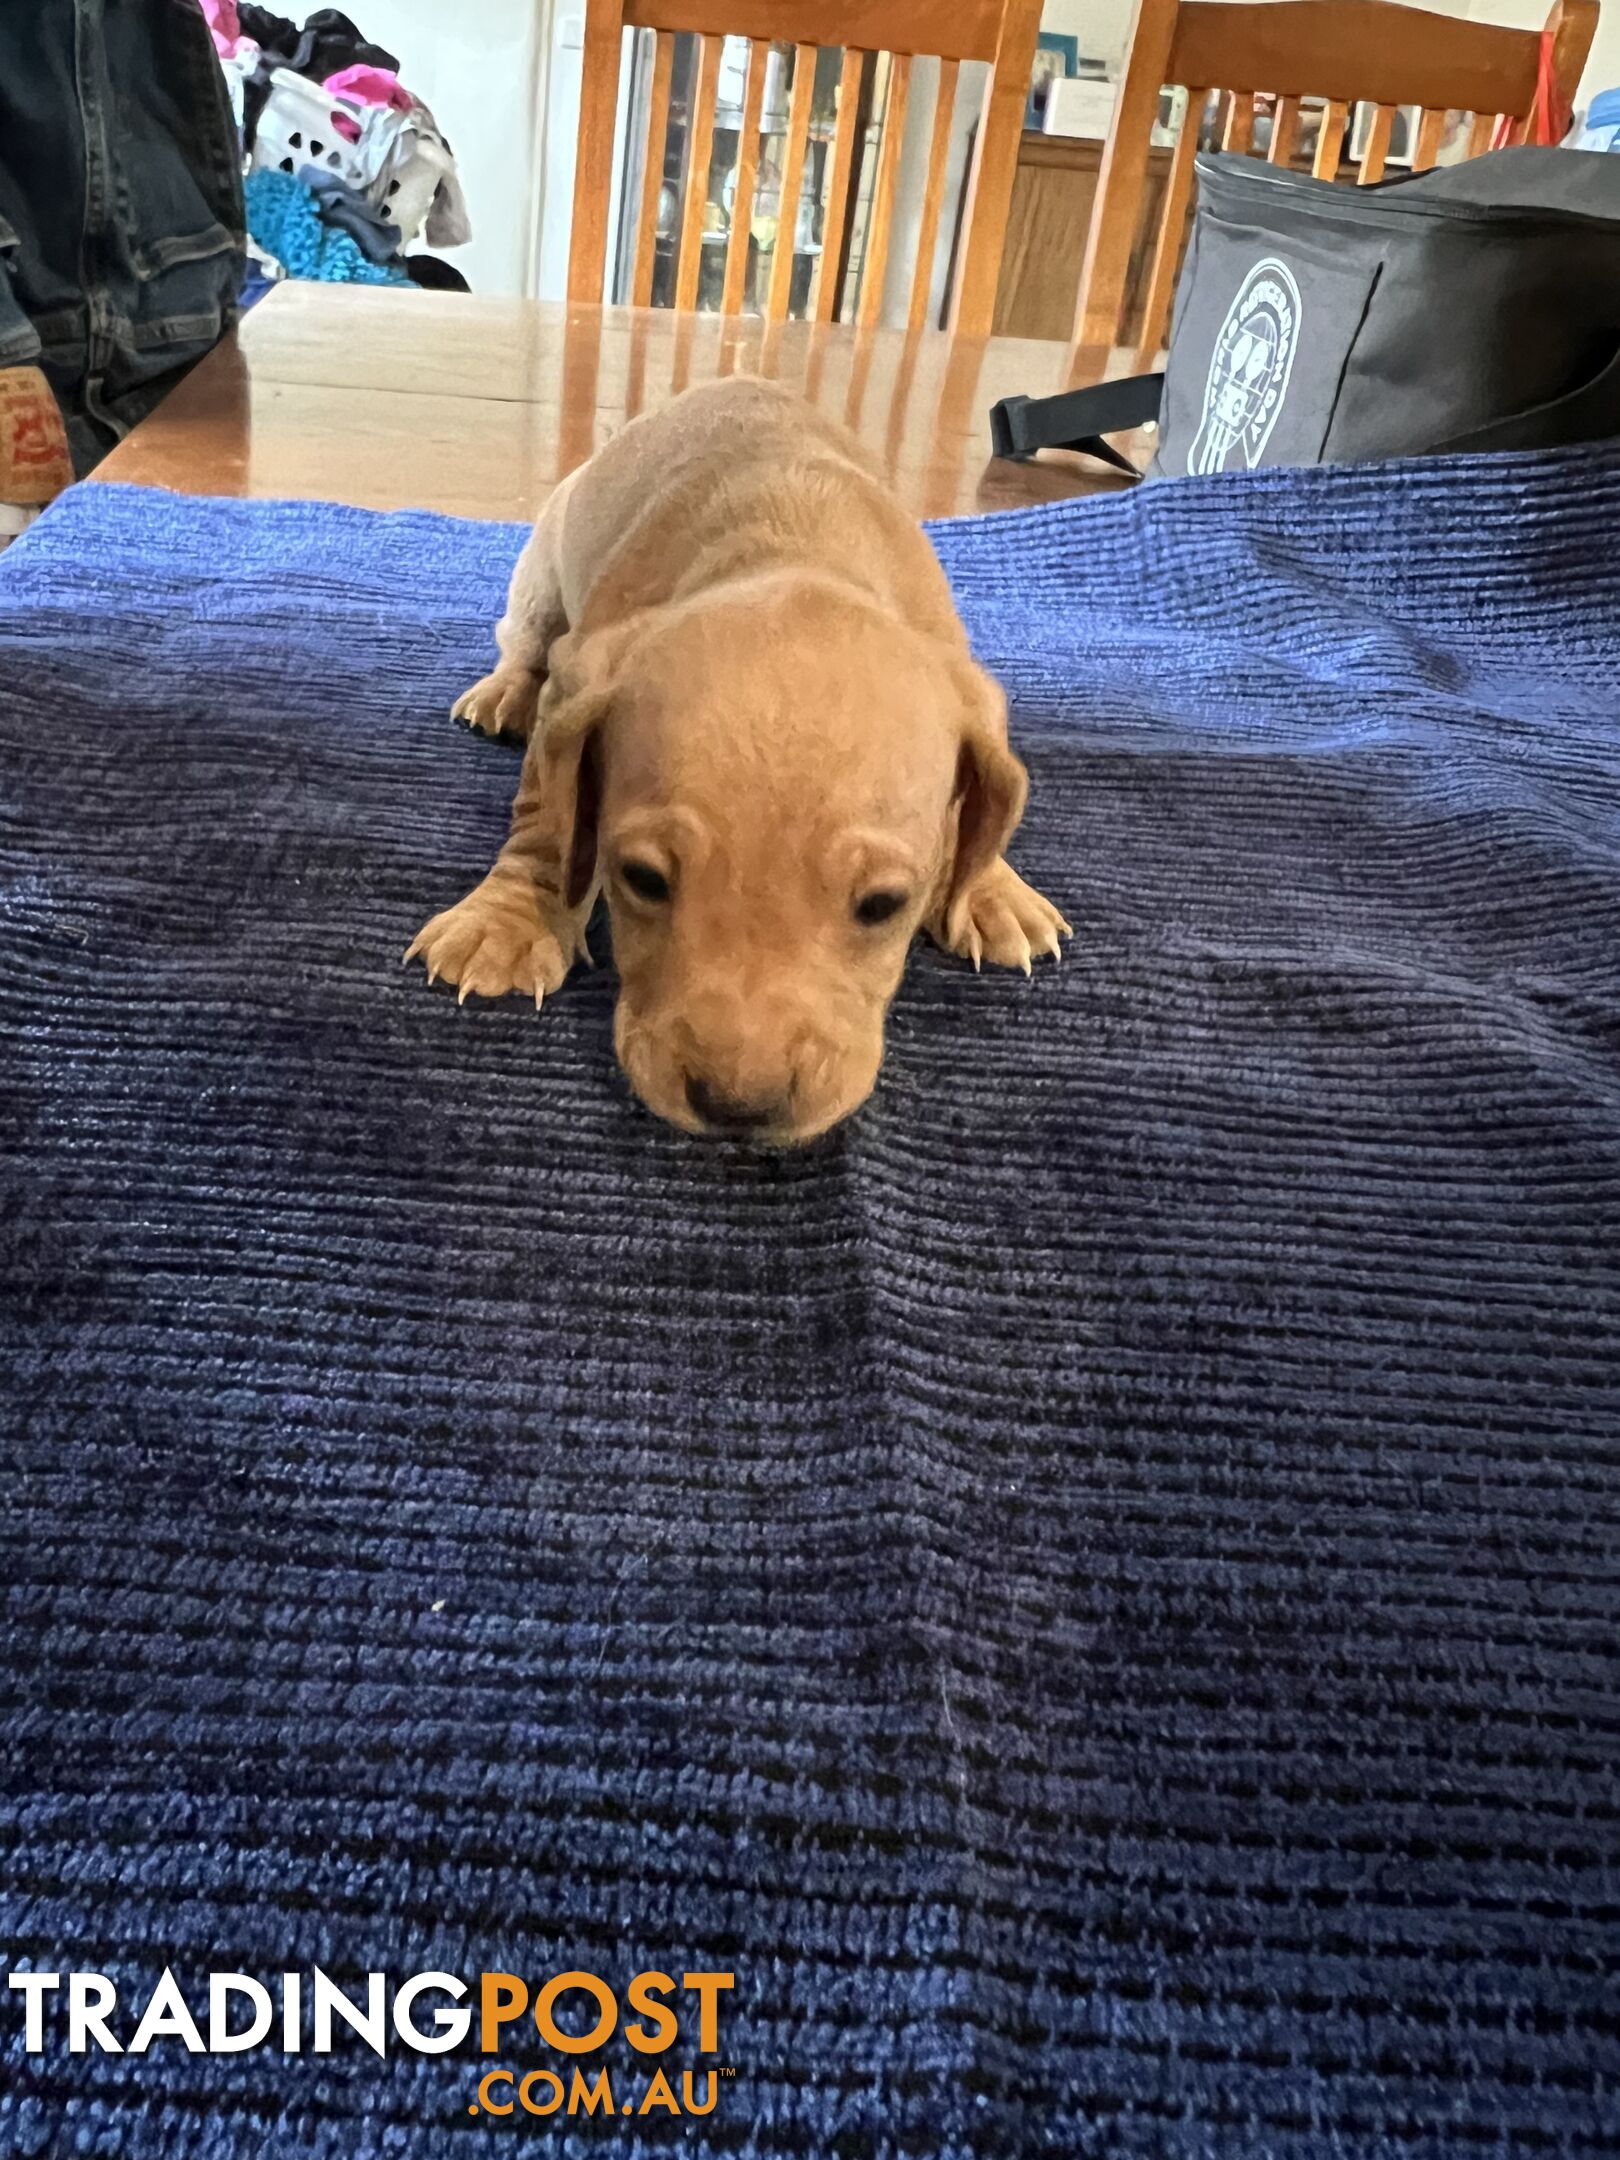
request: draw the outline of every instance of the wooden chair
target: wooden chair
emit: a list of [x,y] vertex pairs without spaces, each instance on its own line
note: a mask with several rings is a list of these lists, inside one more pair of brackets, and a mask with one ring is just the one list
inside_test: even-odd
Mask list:
[[633,305],[650,305],[676,33],[697,33],[683,172],[673,305],[687,311],[696,305],[723,37],[740,34],[751,41],[720,312],[740,314],[744,303],[767,59],[773,42],[794,41],[794,59],[781,188],[781,233],[771,260],[764,314],[777,321],[788,313],[796,213],[802,187],[818,46],[841,46],[843,55],[824,207],[824,243],[809,311],[817,321],[835,320],[840,307],[846,211],[859,192],[865,138],[862,75],[874,53],[892,55],[856,305],[860,324],[880,319],[913,57],[930,54],[941,59],[909,311],[911,328],[926,320],[958,74],[963,60],[991,63],[962,210],[962,263],[950,303],[950,327],[988,335],[1040,13],[1040,0],[637,0],[588,0],[568,287],[570,301],[600,304],[604,293],[612,160],[623,28],[651,28],[656,38],[630,295]]
[[1127,280],[1141,212],[1150,141],[1165,84],[1187,88],[1186,111],[1174,149],[1143,304],[1138,364],[1149,366],[1165,342],[1189,206],[1201,119],[1212,91],[1224,94],[1223,149],[1251,151],[1256,92],[1275,95],[1269,161],[1293,163],[1299,134],[1301,97],[1326,98],[1312,169],[1317,178],[1338,179],[1350,112],[1358,102],[1375,108],[1356,178],[1362,185],[1382,178],[1397,106],[1422,108],[1413,164],[1419,171],[1435,164],[1449,112],[1472,116],[1466,151],[1470,157],[1487,148],[1501,118],[1517,141],[1536,131],[1545,39],[1551,80],[1566,106],[1572,102],[1598,19],[1598,0],[1557,0],[1544,33],[1500,28],[1377,0],[1140,0],[1101,169],[1081,277],[1074,335],[1076,346],[1111,346],[1123,341]]

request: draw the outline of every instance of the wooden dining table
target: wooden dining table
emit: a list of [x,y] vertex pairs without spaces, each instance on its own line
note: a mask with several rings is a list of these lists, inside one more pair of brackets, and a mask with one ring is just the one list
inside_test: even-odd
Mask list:
[[[1098,464],[1065,452],[1018,464],[991,456],[988,412],[1004,394],[1038,395],[1131,370],[1128,352],[1074,352],[1062,343],[626,308],[570,306],[428,291],[287,282],[262,300],[97,469],[95,478],[226,496],[329,499],[381,510],[416,507],[470,517],[529,520],[559,480],[629,420],[692,386],[731,373],[778,379],[848,424],[878,460],[908,507],[923,518],[1009,508],[1131,484]],[[1135,463],[1144,463],[1152,444],[1139,436]]]

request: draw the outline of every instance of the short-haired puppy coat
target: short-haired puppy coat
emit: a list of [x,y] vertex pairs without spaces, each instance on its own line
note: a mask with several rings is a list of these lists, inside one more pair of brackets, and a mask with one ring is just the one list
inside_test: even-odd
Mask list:
[[975,663],[934,552],[847,433],[796,398],[760,380],[733,379],[698,388],[626,428],[552,494],[518,562],[497,636],[499,664],[454,707],[474,729],[528,741],[509,837],[491,871],[468,896],[427,923],[409,951],[466,994],[554,993],[581,952],[597,890],[606,889],[620,986],[614,1041],[633,1090],[659,1115],[684,1128],[792,1145],[827,1130],[869,1095],[882,1059],[885,1016],[917,930],[954,955],[1028,969],[1034,954],[1058,955],[1068,924],[1003,857],[1026,801],[1027,773],[1008,747],[1004,695]]

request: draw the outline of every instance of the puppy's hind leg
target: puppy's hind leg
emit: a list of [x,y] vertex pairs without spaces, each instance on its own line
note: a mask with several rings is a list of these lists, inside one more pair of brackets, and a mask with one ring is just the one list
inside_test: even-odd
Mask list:
[[500,658],[496,668],[465,692],[452,708],[452,717],[489,736],[527,742],[535,725],[539,693],[546,676],[550,647],[569,628],[562,595],[560,551],[563,507],[574,475],[570,475],[549,497],[513,571],[506,611],[495,631]]

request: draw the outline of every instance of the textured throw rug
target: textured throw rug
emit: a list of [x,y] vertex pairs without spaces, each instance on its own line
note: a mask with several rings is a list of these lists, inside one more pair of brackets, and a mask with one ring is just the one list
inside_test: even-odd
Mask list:
[[[940,529],[936,536],[983,658],[1007,683],[1034,797],[1013,858],[1077,925],[1068,960],[1028,981],[915,954],[877,1096],[849,1127],[793,1158],[682,1139],[633,1104],[611,1058],[606,968],[546,1006],[457,1004],[399,961],[419,923],[483,872],[503,832],[517,759],[449,724],[450,700],[483,666],[519,532],[437,519],[76,490],[0,566],[0,2153],[164,2160],[543,2152],[1195,2160],[1615,2160],[1620,2135],[1620,453],[1221,477]],[[330,2054],[128,2047],[164,1969],[203,2022],[210,1972],[258,1976],[325,1973],[364,2009],[369,1974],[520,1975],[730,1972],[708,2054],[687,2011],[668,2055],[560,2053],[518,2019],[493,2054],[370,2048],[341,2022]],[[616,2118],[471,2114],[486,2070],[610,2069]],[[121,2053],[69,2051],[68,1975],[105,1974]],[[702,2117],[639,2110],[657,2067],[724,2074]],[[15,1971],[57,1973],[32,2052]],[[579,1992],[558,2001],[567,2034],[596,2015]]]

